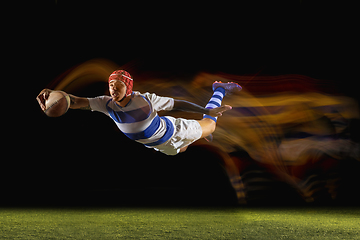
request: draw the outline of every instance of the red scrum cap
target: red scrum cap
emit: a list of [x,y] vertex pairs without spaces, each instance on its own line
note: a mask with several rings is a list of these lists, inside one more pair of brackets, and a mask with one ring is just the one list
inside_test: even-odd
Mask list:
[[125,84],[126,88],[126,96],[127,96],[131,95],[133,87],[133,79],[132,77],[127,71],[123,70],[115,70],[109,77],[109,83],[113,80],[119,80],[123,82]]

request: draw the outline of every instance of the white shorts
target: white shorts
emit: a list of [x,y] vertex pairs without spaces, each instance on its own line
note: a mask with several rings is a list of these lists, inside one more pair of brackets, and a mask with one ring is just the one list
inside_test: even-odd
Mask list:
[[195,120],[190,120],[181,118],[177,118],[166,116],[174,125],[174,133],[172,137],[166,142],[160,145],[154,146],[154,149],[163,153],[167,155],[175,155],[179,153],[180,149],[189,145],[201,138],[202,133],[202,129],[199,122]]

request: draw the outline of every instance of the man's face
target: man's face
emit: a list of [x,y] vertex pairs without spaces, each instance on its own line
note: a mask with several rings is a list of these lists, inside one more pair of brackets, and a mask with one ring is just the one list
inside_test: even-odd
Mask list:
[[126,93],[126,88],[125,84],[121,81],[117,80],[114,80],[109,83],[109,90],[110,94],[114,101],[119,101],[124,98],[124,97]]

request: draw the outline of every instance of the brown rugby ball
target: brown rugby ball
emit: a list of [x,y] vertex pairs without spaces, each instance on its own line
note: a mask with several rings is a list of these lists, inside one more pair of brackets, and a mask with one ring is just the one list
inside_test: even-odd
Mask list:
[[45,114],[50,117],[57,117],[61,116],[66,113],[70,106],[70,97],[65,92],[61,91],[52,91],[49,95],[48,99],[46,100],[45,105],[46,109],[44,111]]

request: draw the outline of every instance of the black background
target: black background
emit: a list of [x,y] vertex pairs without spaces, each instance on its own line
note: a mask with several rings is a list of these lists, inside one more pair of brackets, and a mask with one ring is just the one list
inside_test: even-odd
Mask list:
[[114,128],[111,120],[99,114],[83,111],[71,111],[58,119],[51,119],[43,115],[35,99],[36,95],[54,79],[67,70],[90,59],[107,58],[120,66],[133,61],[141,70],[191,75],[200,71],[221,72],[236,74],[289,74],[301,74],[334,82],[339,92],[357,98],[358,46],[354,10],[356,6],[340,1],[261,1],[241,2],[231,5],[215,3],[200,4],[195,2],[189,5],[181,2],[162,3],[144,2],[133,4],[128,2],[58,1],[25,5],[21,26],[13,27],[10,46],[12,51],[10,65],[11,93],[12,103],[22,107],[13,108],[6,116],[11,133],[6,144],[2,162],[4,174],[3,188],[5,203],[10,204],[76,204],[80,205],[95,204],[112,204],[135,203],[139,205],[179,203],[203,204],[212,203],[226,204],[235,202],[235,197],[219,164],[214,156],[206,152],[201,160],[197,156],[200,151],[194,148],[181,155],[170,157],[155,152],[129,140]]

